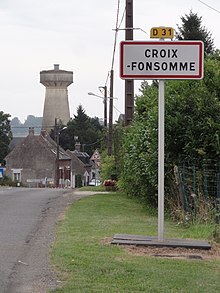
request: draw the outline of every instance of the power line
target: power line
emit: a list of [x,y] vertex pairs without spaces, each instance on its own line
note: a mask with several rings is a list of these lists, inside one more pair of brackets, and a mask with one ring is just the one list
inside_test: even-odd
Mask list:
[[105,84],[106,87],[108,82],[109,78],[109,74],[111,73],[108,72]]
[[[116,23],[114,31],[115,31],[115,36],[113,50],[112,62],[112,66],[111,69],[113,69],[115,56],[117,40],[118,32],[119,31],[125,16],[126,8],[126,4],[119,24],[119,18],[120,4],[120,0],[118,0],[117,12]],[[110,76],[110,72],[108,72],[105,84],[106,87]]]
[[[28,128],[32,127],[35,128],[42,128],[42,126],[36,126],[30,125],[32,126],[11,126],[11,128]],[[52,126],[48,126],[51,127],[52,127]],[[53,127],[54,127],[55,126],[53,126]]]
[[97,144],[103,140],[103,138],[100,139],[95,142],[88,144],[81,144],[84,146],[91,146]]
[[[119,18],[120,4],[120,0],[118,0],[117,11],[116,21],[115,28],[115,33],[113,49],[112,60],[111,70],[113,70],[115,57],[116,49],[117,40],[118,32],[118,26]],[[107,77],[106,80],[105,85],[106,87],[109,80],[110,76],[110,72],[108,71]],[[125,11],[124,12],[122,18],[120,22],[120,23],[119,27],[120,26],[122,22],[124,17]],[[126,8],[125,9],[126,11]]]
[[119,109],[114,106],[113,106],[115,110],[119,112],[121,115],[122,113]]
[[121,20],[120,23],[118,27],[118,31],[119,30],[124,19],[126,10],[126,4],[125,7]]
[[114,41],[113,50],[112,63],[111,70],[113,70],[114,64],[115,55],[116,49],[117,40],[118,32],[118,26],[119,16],[120,4],[120,0],[118,0],[117,14],[116,19],[116,23],[115,28],[116,28],[115,32],[115,36]]
[[220,13],[220,11],[211,6],[204,2],[200,0],[198,0],[199,2],[211,9],[218,13]]
[[123,30],[124,31],[132,29],[133,30],[139,30],[143,32],[144,33],[149,36],[149,35],[146,31],[141,28],[120,28],[116,29],[113,29],[115,32],[116,30],[119,31]]
[[141,28],[135,28],[133,29],[140,30],[144,33],[149,36],[149,35],[146,31]]

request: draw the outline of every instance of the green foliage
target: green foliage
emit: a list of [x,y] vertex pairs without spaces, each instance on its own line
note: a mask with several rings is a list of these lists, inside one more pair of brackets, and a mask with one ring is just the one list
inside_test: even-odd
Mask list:
[[200,40],[204,42],[204,49],[207,54],[213,54],[214,52],[214,42],[212,38],[211,34],[206,28],[202,26],[202,17],[199,17],[197,14],[190,11],[191,12],[187,15],[181,17],[182,24],[178,26],[179,31],[177,34],[177,38],[180,40]]
[[[121,123],[117,123],[114,127],[113,132],[113,155],[108,157],[107,152],[107,143],[104,149],[104,143],[102,144],[103,148],[102,154],[101,156],[102,160],[101,167],[101,175],[102,181],[109,179],[118,180],[120,177],[123,170],[123,158],[124,160],[123,151],[123,137],[125,130]],[[106,134],[103,136],[105,137],[108,135]],[[106,141],[106,139],[102,141]]]
[[114,127],[113,136],[113,151],[115,162],[115,174],[117,179],[120,178],[121,174],[123,170],[123,138],[125,131],[125,129],[121,123],[117,123]]
[[6,114],[2,111],[0,111],[0,163],[3,163],[4,159],[9,152],[9,145],[12,138],[12,136],[10,124],[9,117],[11,116],[8,114]]
[[205,62],[205,76],[204,80],[198,81],[170,81],[166,83],[166,120],[165,124],[166,130],[165,134],[166,138],[166,158],[176,164],[180,154],[192,159],[201,158],[206,158],[211,159],[219,157],[220,109],[219,83],[220,73],[219,69],[220,63],[219,61],[207,58]]
[[213,230],[213,240],[218,243],[220,243],[220,224],[216,224]]
[[[220,129],[220,60],[212,57],[207,57],[205,61],[205,76],[204,80],[198,81],[189,80],[179,81],[174,80],[166,81],[165,88],[165,182],[167,188],[170,184],[173,179],[173,168],[178,162],[180,156],[193,160],[208,159],[218,160],[220,157],[220,141],[219,137]],[[158,83],[154,81],[151,85],[144,81],[141,90],[142,95],[136,97],[136,116],[134,122],[126,131],[124,136],[123,151],[123,172],[120,180],[120,184],[128,194],[134,195],[145,199],[151,204],[155,204],[157,192],[157,160],[158,156],[157,152],[158,144],[157,132],[158,126]],[[170,190],[166,189],[167,195],[170,196]]]
[[12,180],[5,176],[4,177],[0,179],[0,185],[3,186],[11,186],[12,184]]
[[[166,155],[168,159],[172,161],[172,163],[177,163],[180,154],[184,155],[184,157],[195,158],[214,158],[219,156],[219,141],[218,137],[220,129],[220,103],[215,94],[210,92],[204,87],[204,83],[186,82],[178,82],[179,88],[176,83],[170,82],[167,87],[166,114]],[[184,93],[184,97],[181,93],[182,90]]]
[[[120,182],[120,185],[128,194],[140,197],[146,200],[152,204],[155,204],[156,200],[157,176],[157,127],[157,106],[151,102],[155,99],[153,87],[149,92],[147,96],[145,96],[147,108],[142,108],[142,116],[137,117],[134,123],[128,128],[124,138],[124,167]],[[140,110],[142,102],[137,102],[137,106]],[[149,102],[149,108],[147,107]]]
[[123,159],[121,159],[121,166],[123,167],[118,185],[124,190],[125,190],[127,194],[136,196],[154,205],[156,203],[157,177],[157,116],[157,97],[158,93],[157,84],[155,81],[151,86],[146,82],[144,82],[141,87],[141,91],[144,99],[136,97],[136,113],[134,122],[126,130],[123,136],[123,149],[122,151]]
[[88,191],[97,192],[101,192],[105,191],[105,189],[103,185],[102,184],[98,186],[84,186],[80,188],[80,191]]
[[[66,149],[74,150],[76,141],[80,142],[82,146],[82,151],[87,152],[91,156],[96,148],[100,148],[101,144],[102,136],[103,138],[102,131],[103,127],[101,126],[97,117],[91,118],[87,115],[81,105],[77,109],[77,115],[74,115],[74,118],[69,121],[67,125],[67,129],[60,133],[60,143],[63,148]],[[78,137],[78,139],[75,138]]]
[[[1,179],[0,180],[0,186],[9,186],[16,187],[18,182],[16,181],[12,181],[12,179],[4,175],[5,176]],[[22,184],[23,183],[19,182],[20,186],[22,186]]]
[[76,188],[78,188],[82,187],[82,178],[81,174],[76,174],[75,179],[75,184]]
[[112,156],[108,156],[106,152],[103,152],[101,155],[102,160],[101,167],[101,179],[103,183],[104,181],[104,180],[112,178],[112,176],[116,175],[116,165],[115,158],[112,154]]

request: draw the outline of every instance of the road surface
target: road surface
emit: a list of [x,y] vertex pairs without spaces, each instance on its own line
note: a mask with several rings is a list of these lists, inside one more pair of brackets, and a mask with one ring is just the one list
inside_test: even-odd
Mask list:
[[70,190],[56,189],[39,189],[0,187],[0,293],[45,293],[49,289],[57,287],[60,283],[56,276],[52,271],[49,265],[48,254],[48,250],[54,239],[55,226],[59,216],[64,211],[66,206],[82,197],[90,195],[90,192],[74,192]]

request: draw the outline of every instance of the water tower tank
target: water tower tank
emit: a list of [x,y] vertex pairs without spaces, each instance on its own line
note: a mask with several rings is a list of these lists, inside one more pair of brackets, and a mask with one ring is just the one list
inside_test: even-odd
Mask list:
[[55,64],[53,70],[41,71],[40,74],[40,81],[46,88],[44,107],[43,114],[42,129],[49,132],[54,126],[55,122],[55,118],[60,119],[63,125],[66,125],[70,118],[70,114],[68,98],[68,92],[67,87],[73,83],[73,72],[71,71],[60,70],[58,64]]

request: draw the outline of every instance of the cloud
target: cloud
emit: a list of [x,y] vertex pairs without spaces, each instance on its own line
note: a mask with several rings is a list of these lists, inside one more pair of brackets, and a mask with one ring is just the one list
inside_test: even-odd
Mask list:
[[[61,69],[74,71],[74,82],[69,89],[69,98],[71,110],[74,111],[81,102],[88,115],[103,115],[103,106],[102,101],[86,95],[89,91],[99,93],[98,86],[103,86],[111,66],[112,53],[113,49],[114,31],[112,30],[115,26],[117,6],[118,0],[83,0],[0,0],[0,24],[1,46],[1,65],[0,78],[1,82],[0,95],[1,106],[2,110],[22,119],[29,114],[40,116],[42,112],[45,90],[39,82],[39,74],[41,70],[53,69],[53,63],[59,63]],[[219,15],[207,10],[198,1],[186,0],[182,2],[171,0],[164,1],[158,0],[151,2],[144,0],[134,1],[134,26],[139,27],[146,31],[148,36],[141,31],[134,31],[134,38],[140,40],[149,40],[150,28],[154,26],[167,25],[175,28],[176,23],[180,23],[180,16],[188,13],[191,7],[203,17],[205,26],[211,30],[219,43],[217,22]],[[116,107],[123,111],[124,96],[123,98],[124,82],[119,79],[119,41],[124,39],[124,31],[120,31],[115,56],[115,72],[114,93],[119,99],[114,101]],[[125,6],[125,0],[120,0],[120,20]],[[122,22],[122,29],[126,25]],[[135,86],[140,82],[135,82]],[[214,33],[215,28],[217,33]]]

